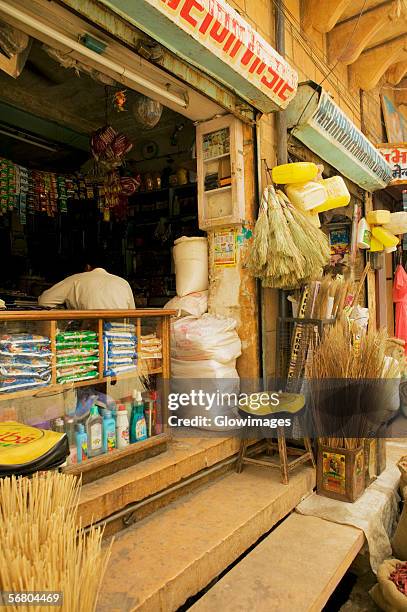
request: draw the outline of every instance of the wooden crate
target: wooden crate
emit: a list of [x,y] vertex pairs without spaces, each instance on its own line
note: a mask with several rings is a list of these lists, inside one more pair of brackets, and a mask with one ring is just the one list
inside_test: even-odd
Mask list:
[[317,468],[317,494],[342,501],[353,502],[358,499],[365,489],[365,455],[363,446],[353,449],[334,448],[329,446],[319,445],[318,449]]
[[386,439],[383,437],[377,439],[377,475],[380,475],[386,468]]
[[378,462],[378,449],[377,449],[379,440],[375,438],[366,438],[364,441],[365,478],[365,482],[366,488],[377,478],[378,474],[377,466]]

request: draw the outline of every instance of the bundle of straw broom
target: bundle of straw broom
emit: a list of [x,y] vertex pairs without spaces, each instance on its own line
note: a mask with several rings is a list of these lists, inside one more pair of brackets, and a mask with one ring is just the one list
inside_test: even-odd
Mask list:
[[260,207],[258,219],[255,226],[253,243],[248,260],[248,268],[253,275],[261,279],[264,287],[289,288],[296,287],[302,282],[316,278],[321,274],[323,266],[329,261],[330,252],[326,236],[317,228],[299,211],[292,206],[285,194],[275,191],[273,186],[268,186],[264,191]]
[[[86,533],[78,524],[77,515],[80,485],[80,479],[52,471],[41,474],[35,474],[31,479],[10,477],[0,480],[0,591],[58,591],[63,593],[63,605],[61,609],[65,612],[91,612],[95,610],[97,598],[110,553],[110,548],[102,549],[102,529],[92,528]],[[9,607],[17,612],[55,611],[55,606],[20,605]]]
[[325,330],[324,336],[319,345],[313,347],[312,358],[307,365],[306,377],[310,394],[310,407],[317,436],[321,438],[322,443],[334,447],[355,448],[361,445],[361,439],[374,436],[386,418],[386,405],[389,397],[398,387],[399,368],[395,361],[390,363],[386,357],[387,335],[385,330],[376,331],[372,329],[355,337],[348,322],[344,317]]

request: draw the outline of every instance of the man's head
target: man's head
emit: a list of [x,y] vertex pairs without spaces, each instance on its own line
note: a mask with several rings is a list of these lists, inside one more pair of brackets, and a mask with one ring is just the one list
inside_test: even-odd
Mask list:
[[94,270],[96,268],[104,268],[106,264],[106,259],[105,255],[103,251],[95,250],[90,250],[82,254],[80,264],[80,270],[87,272]]

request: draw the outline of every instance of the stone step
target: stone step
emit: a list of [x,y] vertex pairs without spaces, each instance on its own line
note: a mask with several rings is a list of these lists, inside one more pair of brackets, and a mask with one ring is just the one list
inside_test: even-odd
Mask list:
[[280,483],[280,474],[276,471],[254,466],[246,466],[241,474],[231,473],[178,500],[118,534],[115,538],[112,547],[112,554],[107,568],[96,612],[123,612],[140,611],[144,612],[175,611],[191,596],[199,592],[283,518],[288,515],[304,496],[309,494],[315,485],[315,471],[306,465],[293,473],[287,486]]
[[200,438],[189,438],[174,440],[169,443],[168,450],[161,454],[83,486],[81,492],[79,507],[79,518],[84,526],[103,520],[131,504],[136,503],[175,485],[207,468],[215,465],[237,454],[239,447],[240,441],[237,437],[208,439]]
[[232,612],[252,610],[256,612],[320,612],[335,589],[364,543],[364,535],[362,531],[353,527],[334,523],[315,517],[293,513],[233,568],[201,598],[191,608],[191,612],[213,612],[218,609],[224,612]]

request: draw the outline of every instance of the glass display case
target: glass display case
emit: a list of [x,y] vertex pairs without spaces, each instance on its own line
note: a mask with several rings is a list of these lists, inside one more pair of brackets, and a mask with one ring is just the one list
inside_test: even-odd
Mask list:
[[167,428],[167,386],[170,375],[170,318],[176,311],[147,309],[143,310],[75,311],[30,311],[0,312],[0,420],[23,423],[43,430],[47,429],[66,433],[69,441],[70,453],[63,471],[81,475],[85,483],[114,472],[165,450],[168,439]]

